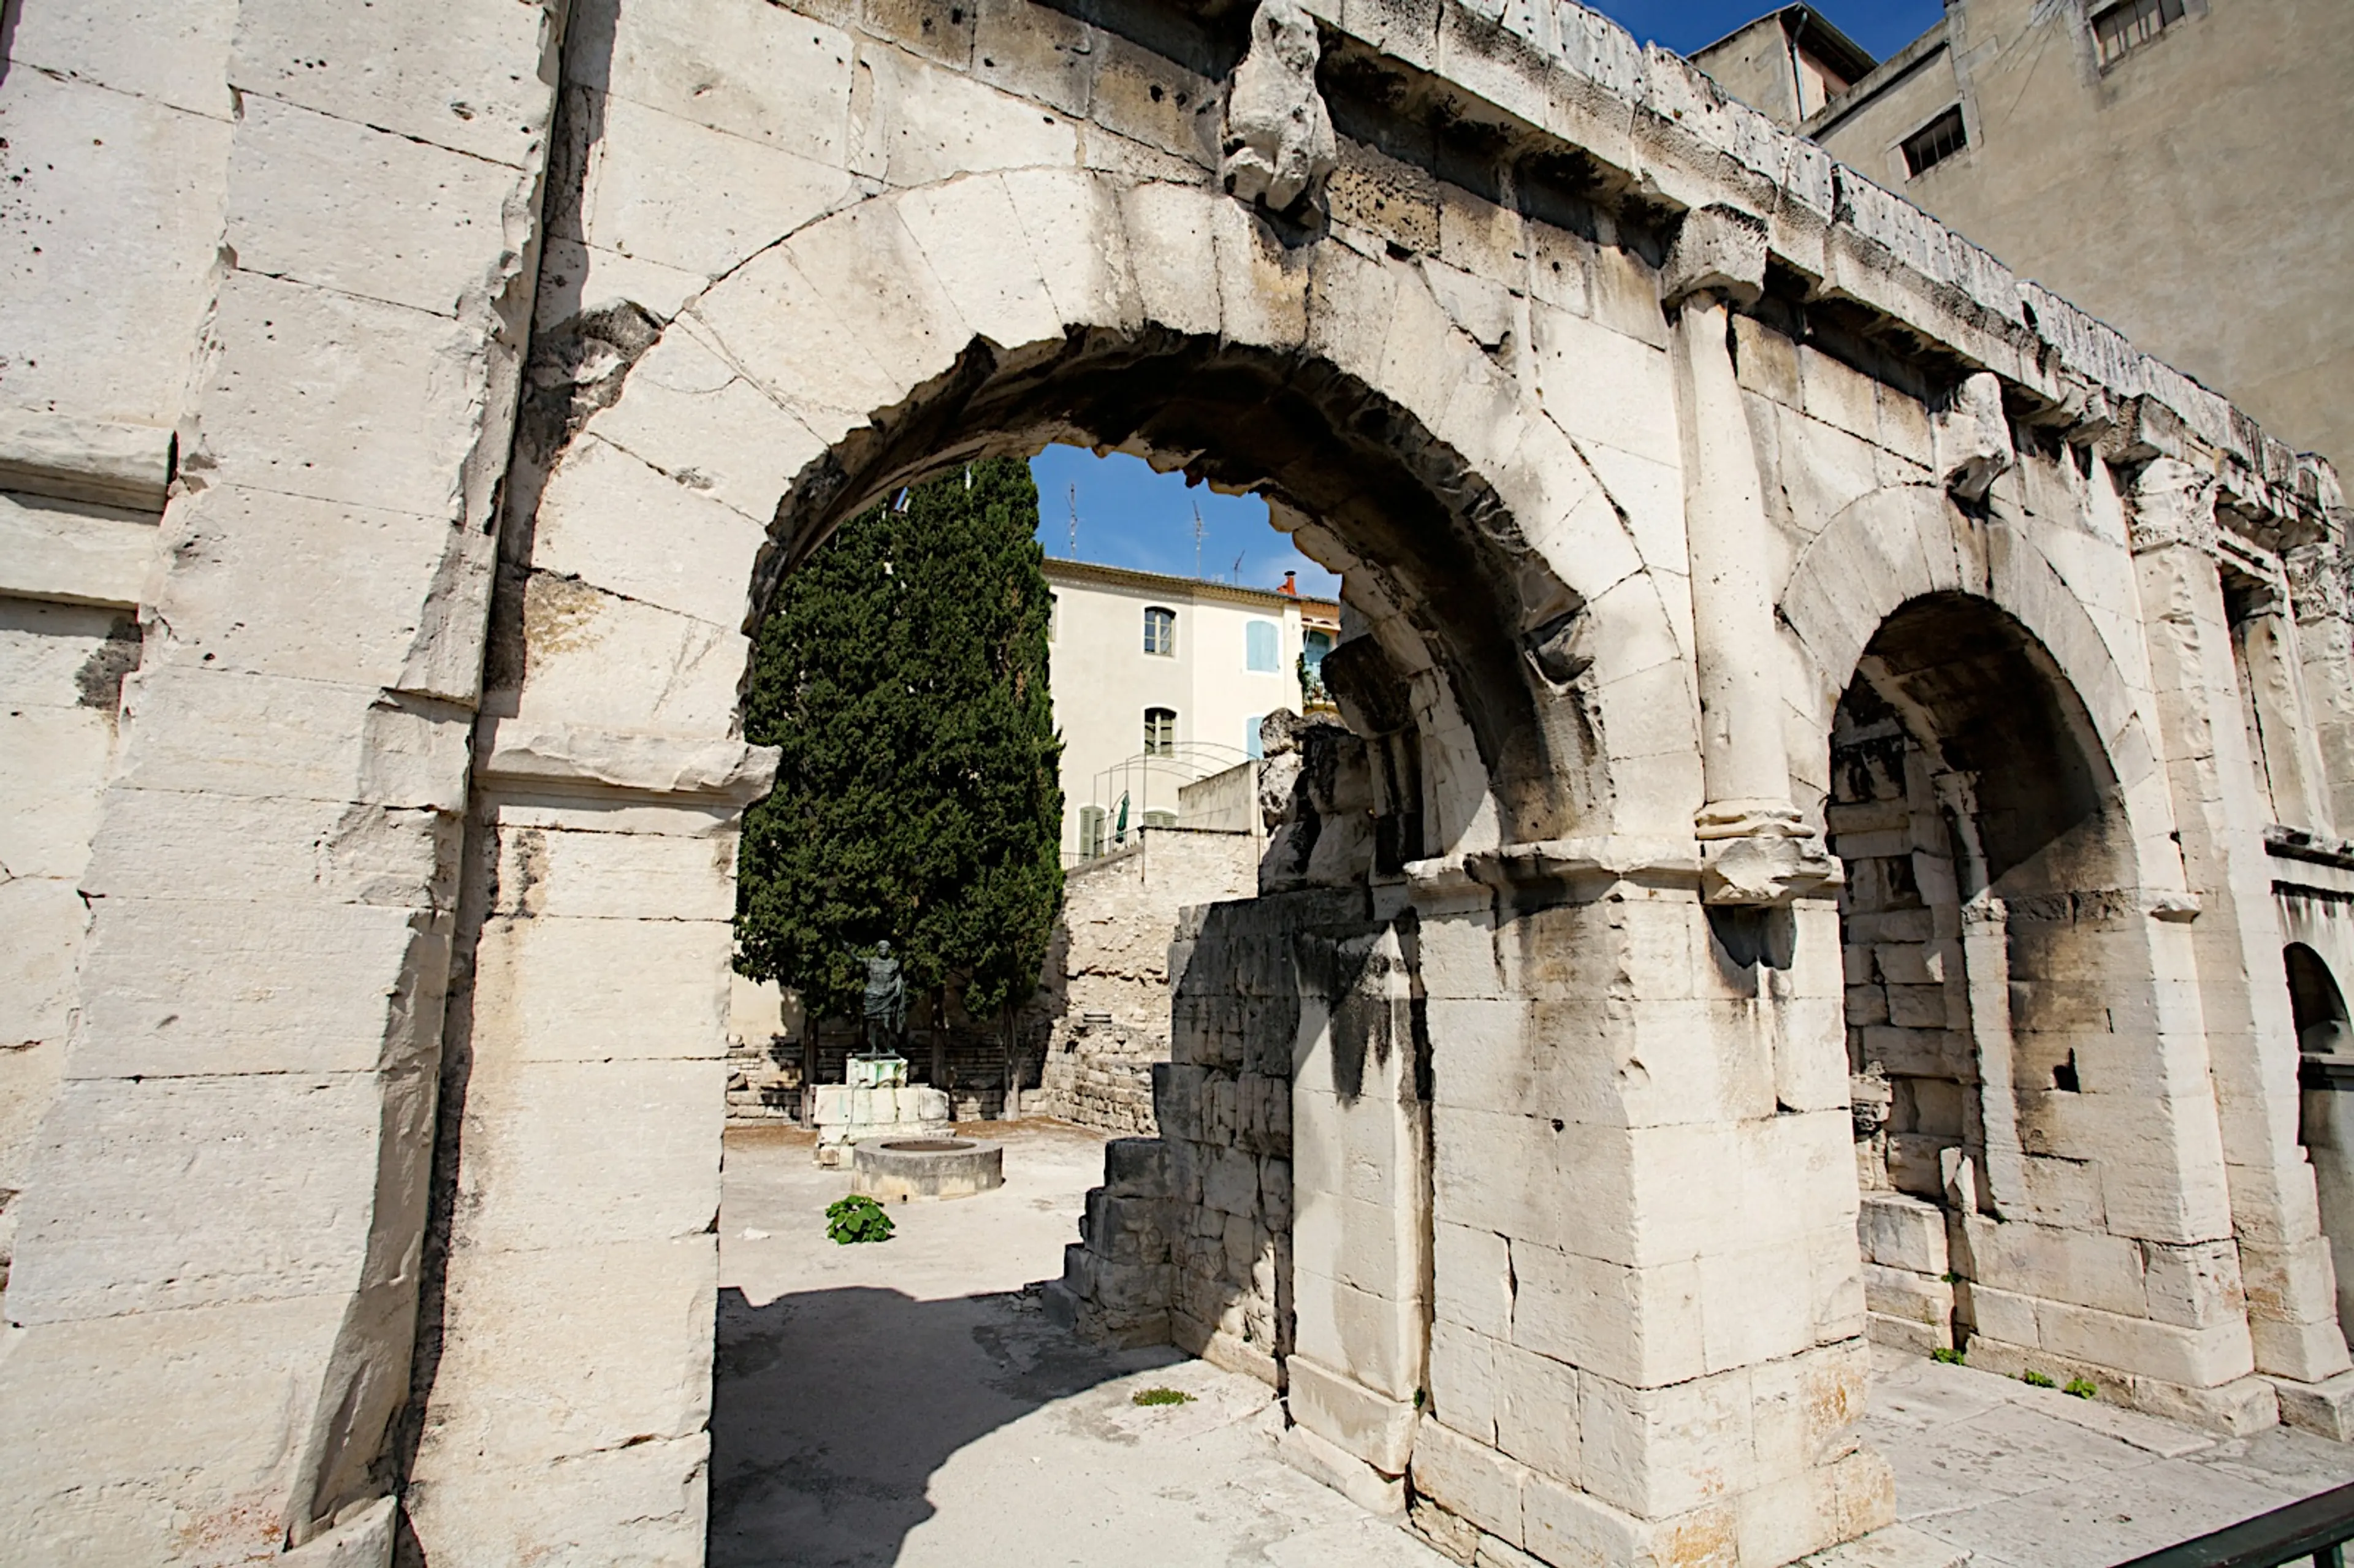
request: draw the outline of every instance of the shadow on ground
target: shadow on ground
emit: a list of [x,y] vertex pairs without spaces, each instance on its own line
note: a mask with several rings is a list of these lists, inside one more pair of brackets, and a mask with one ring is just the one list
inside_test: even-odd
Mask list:
[[786,1295],[757,1307],[736,1287],[726,1287],[718,1304],[708,1561],[715,1568],[894,1564],[909,1532],[935,1514],[927,1494],[933,1474],[965,1446],[1046,1405],[1119,1377],[1182,1360],[1172,1351],[1107,1351],[1085,1345],[1046,1321],[1034,1291],[922,1301],[884,1287],[853,1287]]

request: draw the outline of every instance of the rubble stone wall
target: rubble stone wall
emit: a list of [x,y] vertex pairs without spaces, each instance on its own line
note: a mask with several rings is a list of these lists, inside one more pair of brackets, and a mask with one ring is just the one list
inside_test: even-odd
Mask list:
[[1066,874],[1064,906],[1051,943],[1039,1003],[1050,1021],[1037,1097],[1024,1108],[1119,1134],[1151,1135],[1156,1129],[1153,1084],[1155,1065],[1172,1060],[1171,945],[1189,907],[1247,894],[1256,882],[1255,845],[1249,832],[1145,828],[1134,847],[1075,867]]
[[1850,1069],[1863,1080],[1858,1100],[1876,1113],[1857,1123],[1857,1163],[1862,1200],[1859,1228],[1871,1337],[1917,1352],[1953,1345],[1954,1293],[1947,1246],[1943,1154],[1952,1149],[1985,1157],[1975,1048],[1971,1042],[1950,829],[1931,790],[1928,759],[1895,715],[1863,689],[1840,703],[1831,738],[1831,794],[1826,808],[1829,846],[1845,866],[1840,907]]
[[1171,1055],[1151,1072],[1159,1138],[1121,1139],[1108,1160],[1106,1186],[1090,1192],[1081,1240],[1067,1248],[1064,1310],[1076,1313],[1083,1332],[1116,1343],[1172,1343],[1279,1388],[1291,1343],[1292,1065],[1301,1022],[1301,984],[1294,947],[1306,935],[1362,924],[1366,905],[1362,891],[1315,889],[1188,909],[1172,947]]

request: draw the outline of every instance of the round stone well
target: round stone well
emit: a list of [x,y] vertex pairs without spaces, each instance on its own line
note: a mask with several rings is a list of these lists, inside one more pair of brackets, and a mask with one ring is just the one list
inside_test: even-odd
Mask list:
[[887,1203],[912,1199],[950,1199],[967,1196],[1002,1186],[1002,1144],[949,1137],[873,1139],[856,1144],[853,1158],[853,1191]]

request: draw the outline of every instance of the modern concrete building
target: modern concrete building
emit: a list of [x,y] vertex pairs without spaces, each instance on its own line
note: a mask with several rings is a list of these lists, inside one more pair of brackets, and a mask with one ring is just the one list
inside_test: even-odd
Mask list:
[[1810,5],[1790,5],[1773,10],[1692,56],[1724,90],[1785,125],[1795,125],[1846,96],[1854,84],[1873,71],[1879,62]]
[[1050,661],[1056,723],[1064,739],[1065,851],[1066,864],[1104,853],[1149,822],[1174,826],[1180,819],[1179,789],[1257,756],[1258,722],[1278,707],[1303,707],[1299,662],[1304,651],[1314,663],[1339,639],[1338,604],[1264,589],[1050,557],[1045,569],[1055,596]]
[[1791,90],[1852,72],[1858,52],[1806,6],[1787,6],[1692,57],[1731,92],[1800,133],[2237,403],[2287,443],[2344,461],[2354,450],[2354,319],[2342,260],[2354,238],[2354,18],[2339,0],[1949,0],[1941,22],[1826,102]]

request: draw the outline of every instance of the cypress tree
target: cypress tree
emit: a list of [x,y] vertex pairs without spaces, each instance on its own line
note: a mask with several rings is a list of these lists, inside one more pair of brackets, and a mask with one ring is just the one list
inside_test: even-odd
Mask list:
[[1034,990],[1061,893],[1059,751],[1047,683],[1048,591],[1036,543],[1037,493],[1023,461],[991,459],[918,487],[848,522],[783,583],[759,631],[745,717],[748,739],[782,749],[775,790],[747,812],[739,856],[737,968],[801,991],[811,1016],[855,1014],[864,980],[863,955],[878,938],[891,939],[911,992],[960,989],[968,1013],[999,1020],[1011,1055],[1011,1013]]

